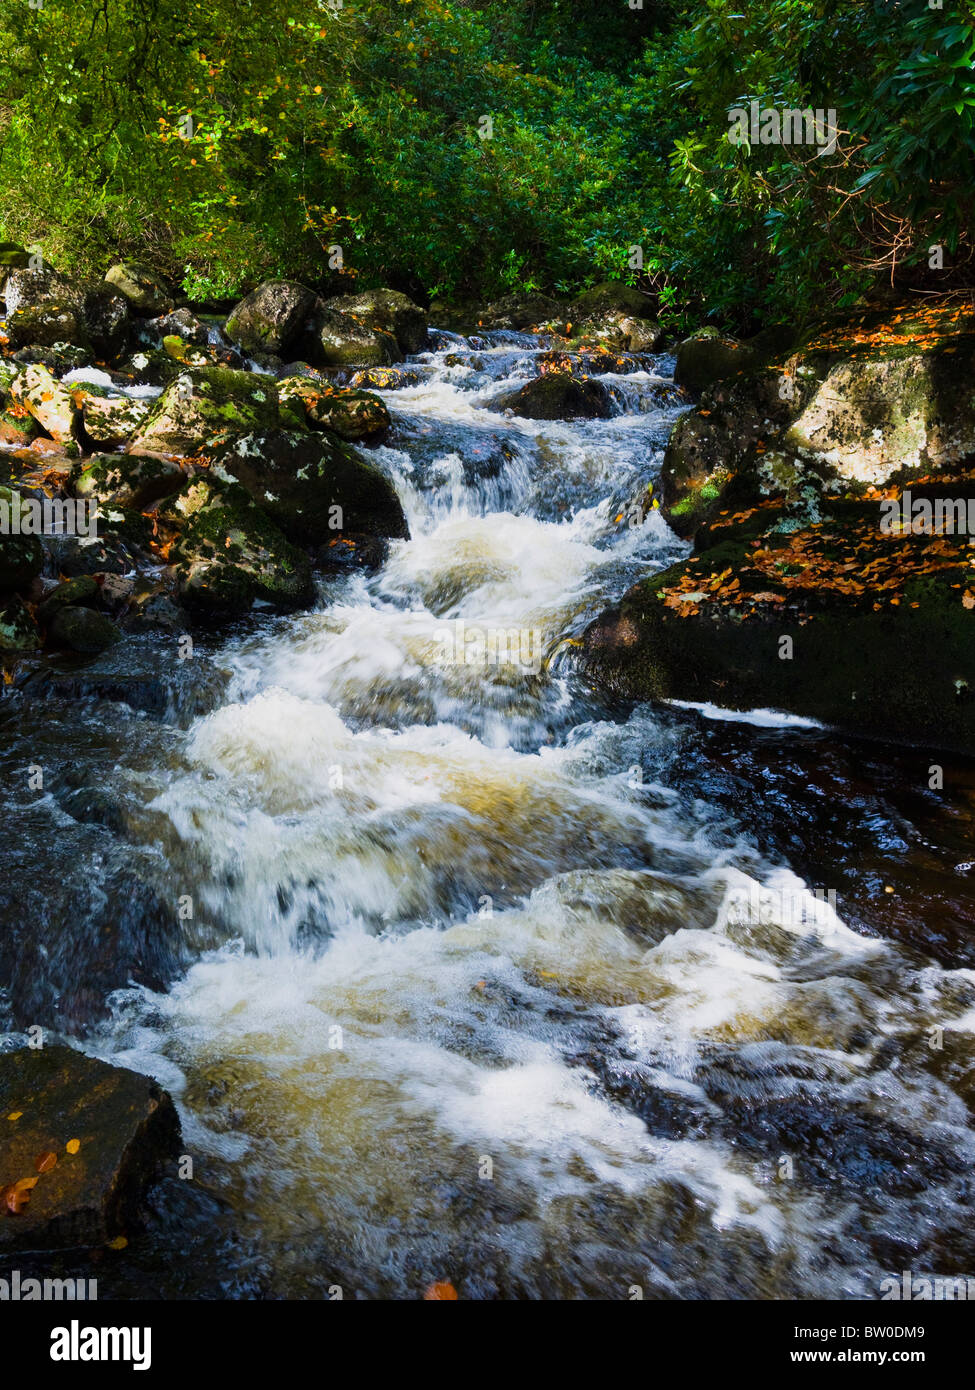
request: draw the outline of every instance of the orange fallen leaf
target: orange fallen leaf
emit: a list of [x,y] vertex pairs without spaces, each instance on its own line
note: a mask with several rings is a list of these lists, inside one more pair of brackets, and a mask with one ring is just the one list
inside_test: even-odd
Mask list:
[[23,1178],[17,1181],[14,1186],[17,1191],[30,1191],[35,1187],[38,1181],[38,1177],[31,1177]]
[[14,1122],[21,1118],[23,1112],[17,1111],[9,1113],[7,1117],[8,1121]]
[[53,1152],[49,1151],[38,1155],[35,1161],[35,1167],[40,1174],[51,1170],[57,1164],[57,1155]]
[[425,1291],[423,1297],[424,1301],[457,1301],[459,1296],[453,1285],[445,1281],[438,1281],[430,1285]]

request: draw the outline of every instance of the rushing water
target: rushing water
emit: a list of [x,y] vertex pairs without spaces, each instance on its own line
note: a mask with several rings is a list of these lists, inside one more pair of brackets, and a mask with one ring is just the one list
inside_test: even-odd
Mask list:
[[[28,805],[8,797],[9,863],[23,887],[47,854],[31,898],[38,952],[24,938],[6,963],[38,1018],[80,1018],[111,971],[92,942],[101,930],[132,952],[131,979],[83,1046],[157,1076],[178,1099],[197,1184],[165,1183],[150,1227],[101,1279],[125,1295],[299,1296],[416,1297],[434,1280],[450,1280],[464,1297],[658,1297],[874,1297],[888,1272],[974,1273],[975,981],[970,887],[972,778],[960,769],[943,797],[927,791],[928,754],[882,753],[774,715],[727,723],[710,711],[605,706],[573,670],[573,639],[632,580],[685,552],[656,512],[632,528],[623,509],[654,470],[682,400],[661,357],[606,380],[618,411],[610,420],[553,424],[502,417],[485,407],[500,386],[532,377],[539,340],[507,333],[468,342],[446,334],[416,363],[418,384],[384,394],[395,428],[375,457],[397,484],[412,530],[381,571],[328,581],[314,612],[256,620],[184,671],[150,644],[146,664],[172,663],[172,687],[161,709],[17,693],[4,718],[8,767],[32,758],[56,769],[52,792]],[[482,661],[477,633],[517,633],[517,660]],[[71,983],[73,954],[86,939],[88,981]],[[174,930],[178,901],[194,913]]]

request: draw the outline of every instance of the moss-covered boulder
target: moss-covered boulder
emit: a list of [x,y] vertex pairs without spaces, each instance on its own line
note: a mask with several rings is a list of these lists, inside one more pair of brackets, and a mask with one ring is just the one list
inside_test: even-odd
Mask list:
[[43,569],[44,553],[42,542],[37,536],[11,534],[8,528],[13,509],[18,503],[17,497],[11,489],[0,486],[0,595],[25,587]]
[[141,455],[98,454],[75,462],[69,480],[69,489],[77,498],[96,499],[101,508],[131,508],[137,511],[143,511],[162,498],[175,494],[185,484],[186,476],[178,464],[164,457]]
[[[640,582],[585,632],[582,661],[591,679],[616,694],[638,699],[676,699],[713,703],[735,709],[776,708],[823,721],[866,735],[975,753],[975,576],[966,535],[914,535],[882,530],[882,501],[837,503],[821,520],[798,527],[786,509],[770,503],[718,519],[705,534],[706,548],[688,560]],[[950,485],[971,497],[975,516],[975,483],[961,476]]]
[[105,275],[105,281],[119,291],[128,303],[133,313],[145,317],[152,317],[166,312],[173,307],[172,297],[160,277],[144,264],[133,260],[114,264]]
[[369,392],[352,389],[337,388],[323,379],[307,376],[293,376],[278,381],[279,398],[283,404],[292,401],[298,405],[310,427],[328,430],[349,441],[374,439],[383,434],[390,426],[389,412],[380,398]]
[[179,599],[189,607],[219,618],[247,612],[257,599],[287,610],[310,603],[314,591],[307,553],[292,544],[242,486],[205,475],[189,485],[167,505],[167,511],[183,528],[171,553]]
[[351,316],[359,323],[370,329],[393,336],[404,354],[422,353],[426,345],[428,325],[426,312],[400,292],[388,289],[376,289],[357,294],[336,297],[325,301],[325,307]]
[[129,385],[164,387],[180,375],[184,369],[183,365],[171,357],[161,348],[148,348],[135,351],[120,361],[114,371]]
[[90,606],[98,604],[99,586],[93,576],[85,575],[63,581],[47,594],[37,608],[37,619],[42,624],[47,626],[61,609],[72,606]]
[[81,402],[83,433],[89,443],[96,448],[122,444],[129,440],[147,420],[153,409],[151,400],[112,394],[106,390],[96,391],[85,385],[74,391],[75,399]]
[[615,310],[610,310],[571,323],[570,330],[572,340],[585,347],[604,347],[618,352],[649,353],[656,351],[662,341],[664,334],[660,324],[653,319],[638,317]]
[[345,442],[330,434],[311,434],[279,430],[242,437],[217,452],[214,469],[237,480],[290,540],[315,548],[346,533],[361,533],[391,538],[407,538],[408,528],[399,498],[389,478]]
[[730,377],[755,365],[756,357],[752,349],[738,339],[707,331],[703,331],[684,340],[677,349],[674,381],[693,393],[699,393],[715,382]]
[[629,318],[653,320],[655,316],[655,306],[653,301],[636,289],[617,281],[604,281],[577,296],[569,305],[569,316],[574,324],[590,319],[611,315],[618,315]]
[[0,1160],[0,1254],[17,1250],[50,1251],[82,1247],[99,1247],[138,1230],[145,1191],[179,1152],[180,1126],[171,1098],[150,1078],[102,1062],[67,1047],[50,1042],[39,1048],[30,1047],[0,1054],[0,1123],[5,1128]]
[[394,336],[384,330],[369,327],[351,315],[330,308],[321,300],[315,306],[297,345],[297,354],[313,366],[327,369],[381,367],[394,363],[402,359],[403,354]]
[[487,305],[477,313],[474,326],[491,330],[503,330],[528,331],[550,325],[565,327],[567,308],[563,302],[541,293],[512,293]]
[[249,353],[263,352],[286,357],[293,351],[317,298],[313,291],[300,283],[286,280],[270,280],[264,282],[237,304],[225,322],[224,332],[227,338]]
[[279,423],[279,403],[276,382],[270,377],[219,367],[185,369],[163,392],[149,417],[129,443],[129,452],[155,452],[185,456],[212,449],[232,438],[252,431],[273,428]]
[[145,327],[162,341],[165,337],[172,335],[179,337],[186,344],[203,348],[209,343],[209,333],[206,325],[202,322],[186,308],[179,308],[149,321]]
[[122,639],[121,631],[108,617],[87,606],[60,606],[53,615],[48,626],[48,638],[54,644],[84,654],[95,654],[106,650]]
[[514,414],[525,418],[543,420],[564,420],[582,418],[608,418],[612,413],[611,398],[605,386],[600,382],[560,372],[550,372],[528,382],[517,390],[505,392],[491,400],[490,409],[497,411],[509,410]]
[[90,345],[84,311],[84,292],[49,265],[13,269],[10,273],[3,290],[7,309],[7,334],[9,351],[32,345],[48,346],[57,343],[66,343],[86,348]]
[[[806,336],[805,342],[769,362],[711,384],[702,395],[699,409],[679,420],[668,443],[660,480],[665,515],[679,534],[691,537],[720,511],[770,500],[804,501],[811,516],[824,498],[880,487],[963,465],[975,455],[975,316],[949,301],[912,313],[905,310],[890,321],[874,311]],[[776,345],[772,332],[760,335],[762,353]]]
[[43,430],[58,443],[64,445],[75,440],[80,420],[80,411],[76,394],[69,388],[61,385],[46,367],[36,364],[23,369],[11,383],[10,394],[12,401],[28,410]]
[[395,366],[375,367],[353,373],[349,378],[349,384],[354,390],[393,390],[416,386],[422,383],[430,373],[430,369],[422,366]]

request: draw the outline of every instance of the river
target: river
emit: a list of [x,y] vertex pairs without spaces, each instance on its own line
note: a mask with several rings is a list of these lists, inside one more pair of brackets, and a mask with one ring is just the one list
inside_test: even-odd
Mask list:
[[[384,392],[394,430],[373,456],[396,482],[412,532],[380,569],[322,581],[320,604],[296,616],[257,614],[226,638],[199,638],[192,660],[179,662],[175,640],[131,639],[116,656],[169,682],[160,708],[68,696],[55,685],[13,692],[2,705],[7,935],[7,1027],[63,1025],[89,1052],[156,1075],[178,1102],[195,1183],[165,1181],[146,1232],[101,1270],[102,1296],[418,1298],[435,1280],[453,1283],[462,1298],[873,1298],[888,1273],[973,1271],[975,1045],[970,769],[953,767],[942,792],[928,789],[929,754],[860,743],[785,715],[609,704],[574,669],[574,642],[588,621],[636,579],[687,552],[656,512],[630,526],[626,505],[657,469],[669,428],[687,403],[671,382],[671,358],[634,359],[631,372],[605,377],[617,412],[608,420],[545,423],[500,416],[486,407],[499,388],[531,378],[542,340],[499,332],[468,341],[444,333],[411,367],[416,384]],[[21,770],[30,762],[50,771],[44,791],[27,793]],[[120,989],[106,952],[133,961]],[[511,639],[498,660],[491,634]]]

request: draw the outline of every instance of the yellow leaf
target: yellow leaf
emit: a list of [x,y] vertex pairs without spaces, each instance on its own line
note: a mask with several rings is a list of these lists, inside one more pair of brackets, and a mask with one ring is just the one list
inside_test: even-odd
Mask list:
[[67,1152],[72,1155],[77,1154],[81,1148],[80,1140],[76,1139],[72,1139],[67,1142],[66,1147]]
[[108,1242],[108,1248],[115,1250],[121,1250],[127,1247],[128,1241],[124,1235],[121,1235]]
[[14,1122],[21,1118],[23,1112],[17,1111],[15,1112],[11,1112],[7,1117],[8,1121]]

